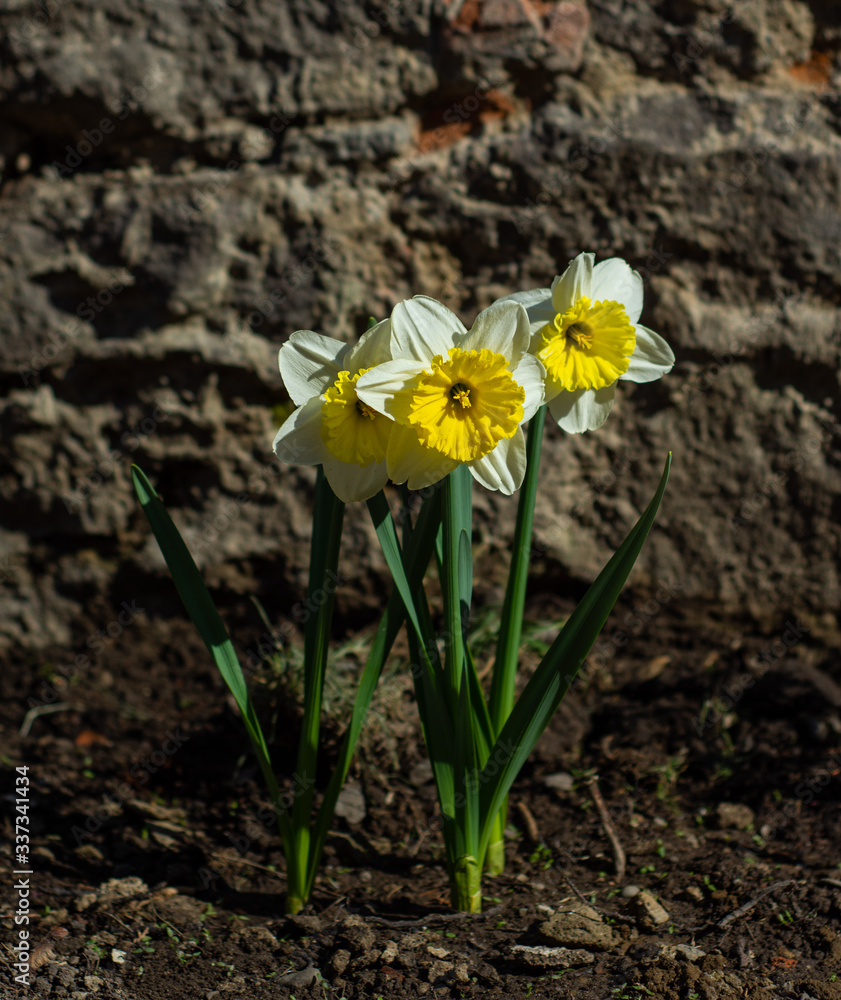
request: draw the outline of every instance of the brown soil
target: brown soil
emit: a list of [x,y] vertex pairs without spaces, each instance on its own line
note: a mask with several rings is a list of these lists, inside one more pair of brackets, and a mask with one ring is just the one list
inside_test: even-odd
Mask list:
[[[838,867],[841,669],[828,648],[833,626],[800,622],[805,637],[778,659],[761,654],[778,636],[745,636],[737,623],[701,623],[668,606],[565,702],[513,789],[508,871],[485,882],[485,914],[471,917],[450,913],[434,795],[419,740],[410,691],[398,672],[380,692],[351,780],[364,796],[366,816],[353,822],[337,818],[311,905],[298,917],[283,916],[283,859],[277,841],[256,817],[264,802],[253,759],[218,678],[187,624],[170,623],[167,645],[137,636],[62,688],[53,664],[17,663],[2,676],[7,791],[16,765],[29,765],[33,843],[33,938],[40,964],[31,989],[39,996],[139,998],[290,997],[452,997],[701,998],[841,998],[841,872]],[[539,927],[559,905],[594,906],[613,942],[565,960],[514,948],[548,944]],[[617,880],[614,853],[587,782],[595,771],[611,824],[627,856],[626,876]],[[18,735],[29,698],[42,699],[50,678],[66,709],[34,718],[26,738]],[[665,910],[654,925],[629,886],[651,891]],[[284,734],[294,729],[265,686],[264,708]],[[564,611],[548,599],[530,606],[533,617]],[[294,741],[274,747],[279,769]],[[4,840],[13,836],[11,807],[4,816]],[[2,976],[12,972],[8,934]],[[12,913],[12,892],[6,892],[2,915]]]

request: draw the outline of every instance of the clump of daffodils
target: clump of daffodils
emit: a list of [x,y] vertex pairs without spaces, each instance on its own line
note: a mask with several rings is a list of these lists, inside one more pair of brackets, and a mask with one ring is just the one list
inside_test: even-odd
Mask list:
[[[437,789],[451,898],[455,908],[478,913],[482,904],[482,875],[504,871],[507,803],[511,786],[579,671],[604,624],[651,529],[668,480],[670,456],[653,498],[520,690],[516,682],[543,429],[548,411],[567,433],[598,428],[608,416],[619,381],[650,382],[671,369],[675,357],[662,337],[638,323],[644,298],[641,277],[623,261],[611,258],[595,266],[593,254],[580,254],[549,288],[507,295],[480,313],[469,330],[445,305],[422,295],[401,302],[353,346],[309,330],[296,331],[279,351],[280,373],[296,408],[276,433],[274,449],[284,463],[317,465],[306,604],[314,609],[304,628],[304,695],[299,750],[293,767],[278,775],[233,644],[187,547],[151,483],[137,466],[132,473],[135,490],[184,602],[239,709],[274,811],[286,861],[286,910],[296,914],[311,896],[331,822],[378,679],[404,622],[421,725]],[[299,777],[317,775],[321,717],[346,502],[365,500],[394,586],[369,649],[336,764],[326,786],[317,797],[310,781],[293,795],[287,790]],[[520,493],[490,686],[487,693],[476,670],[469,627],[473,588],[472,537],[472,481],[504,494]],[[414,490],[429,487],[415,518],[405,518],[399,535],[383,490],[389,479]],[[445,629],[436,634],[423,580],[431,562],[437,564]]]
[[311,331],[297,331],[280,350],[278,368],[296,409],[279,430],[273,446],[280,460],[291,464],[322,465],[334,493],[345,502],[370,499],[390,480],[416,490],[437,483],[463,464],[484,487],[509,495],[521,487],[526,469],[526,452],[522,427],[544,402],[560,427],[570,434],[596,429],[608,418],[618,381],[650,382],[671,370],[675,357],[664,339],[638,322],[643,302],[643,279],[624,260],[613,258],[594,265],[595,254],[582,253],[546,288],[505,296],[478,315],[469,331],[445,305],[423,295],[398,303],[390,318],[375,325],[353,347]]

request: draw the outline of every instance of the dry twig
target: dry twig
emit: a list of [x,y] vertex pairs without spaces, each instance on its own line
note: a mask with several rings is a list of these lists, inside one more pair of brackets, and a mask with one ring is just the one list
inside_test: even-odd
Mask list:
[[527,837],[531,843],[539,843],[539,833],[536,821],[533,816],[526,803],[522,801],[518,801],[517,806],[517,810],[525,825]]
[[740,907],[725,916],[717,923],[717,927],[721,929],[725,928],[733,921],[744,915],[748,912],[763,898],[770,893],[778,889],[785,888],[795,885],[804,885],[807,883],[797,880],[784,880],[772,884],[764,888],[752,899]]
[[626,863],[626,856],[610,817],[605,803],[597,784],[597,778],[594,774],[588,782],[592,798],[596,806],[605,833],[611,843],[614,859],[617,880],[622,881],[625,875]]

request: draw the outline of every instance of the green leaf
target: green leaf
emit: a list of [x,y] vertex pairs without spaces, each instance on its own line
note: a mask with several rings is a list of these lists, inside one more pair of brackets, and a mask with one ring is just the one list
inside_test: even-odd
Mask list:
[[494,819],[516,777],[570,686],[611,611],[653,525],[668,479],[671,457],[670,452],[655,495],[625,540],[587,592],[548,651],[521,694],[491,751],[489,763],[500,769],[489,774],[487,764],[483,772],[481,794],[482,836],[482,857],[486,848]]
[[199,632],[239,708],[275,807],[284,840],[291,835],[291,822],[280,805],[281,798],[265,739],[251,701],[241,667],[227,632],[199,571],[184,541],[148,479],[138,466],[132,465],[132,480],[138,499],[156,538],[186,610]]
[[[444,695],[442,673],[437,668],[437,648],[420,578],[413,587],[404,567],[411,564],[408,559],[404,562],[392,517],[384,496],[381,492],[367,503],[387,564],[411,625],[408,635],[412,675],[424,736],[438,791],[445,827],[450,828],[454,814],[453,745],[454,734],[453,711]],[[412,546],[421,538],[431,545],[439,535],[440,513],[437,524],[421,529],[420,519],[410,537]]]
[[527,439],[527,470],[519,495],[516,525],[506,590],[500,620],[500,626],[489,701],[489,708],[495,730],[498,734],[510,713],[514,701],[516,679],[521,643],[522,625],[531,553],[531,542],[543,436],[547,408],[544,403],[530,420]]
[[288,892],[305,900],[304,891],[309,872],[314,868],[310,828],[320,733],[320,727],[337,573],[345,504],[333,492],[323,468],[319,465],[317,474],[307,597],[304,645],[304,702],[296,770],[301,780],[292,809],[292,819],[296,840],[295,850],[297,859],[293,872],[288,873],[287,886]]
[[[396,589],[391,594],[368,655],[336,766],[324,794],[313,832],[312,861],[306,895],[311,895],[317,867],[334,813],[336,802],[347,775],[360,733],[385,662],[405,618],[405,609],[399,593]],[[440,521],[440,495],[437,491],[424,502],[418,518],[416,532],[410,534],[410,540],[406,553],[407,577],[410,591],[420,587],[431,557],[437,525]]]

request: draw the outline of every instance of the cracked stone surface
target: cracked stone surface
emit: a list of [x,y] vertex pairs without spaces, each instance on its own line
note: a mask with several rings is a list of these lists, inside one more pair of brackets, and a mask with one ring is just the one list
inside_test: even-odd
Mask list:
[[[648,386],[622,385],[613,415],[597,434],[548,436],[536,518],[535,587],[579,591],[599,570],[649,500],[669,449],[675,464],[661,515],[629,584],[642,609],[686,602],[719,613],[747,615],[773,635],[796,613],[805,629],[833,628],[841,596],[839,384],[839,61],[841,13],[829,3],[761,0],[747,4],[614,2],[384,3],[372,11],[352,3],[212,4],[103,0],[41,8],[5,3],[0,10],[0,506],[0,645],[7,650],[71,649],[81,657],[126,637],[106,633],[122,601],[137,598],[151,620],[182,614],[131,492],[129,465],[135,460],[155,479],[230,620],[254,622],[244,605],[254,592],[278,623],[304,591],[313,471],[278,467],[270,443],[289,406],[276,369],[276,350],[294,329],[309,328],[348,339],[411,293],[437,295],[467,321],[502,293],[547,285],[580,250],[625,257],[645,278],[644,323],[670,339],[678,359],[673,374]],[[346,545],[360,578],[338,595],[343,611],[375,613],[385,573],[362,508],[350,512]],[[514,503],[477,490],[477,556],[485,598],[499,597],[500,565],[513,529]]]

